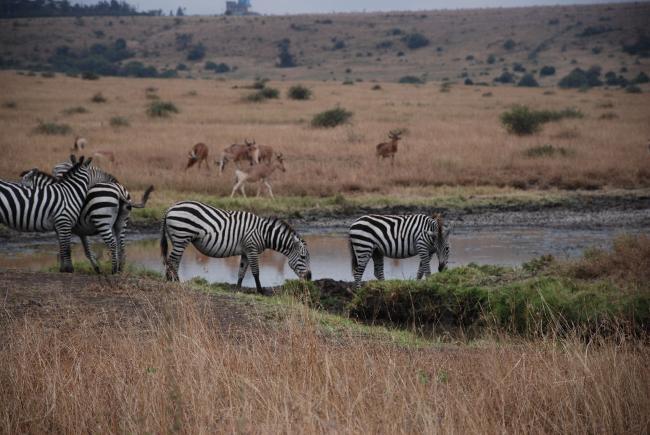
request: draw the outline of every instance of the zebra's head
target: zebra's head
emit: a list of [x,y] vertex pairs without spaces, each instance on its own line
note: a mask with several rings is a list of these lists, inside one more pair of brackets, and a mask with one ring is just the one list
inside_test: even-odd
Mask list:
[[287,256],[289,265],[299,278],[307,280],[311,280],[310,258],[306,242],[295,233],[291,238],[291,246]]
[[35,189],[36,188],[42,188],[50,184],[54,183],[58,181],[55,177],[45,173],[36,168],[34,168],[27,171],[21,172],[21,183],[23,186]]
[[446,269],[450,251],[450,246],[449,235],[453,227],[454,226],[449,225],[445,228],[442,216],[436,215],[433,219],[435,223],[433,230],[430,234],[438,259],[438,271],[441,272]]

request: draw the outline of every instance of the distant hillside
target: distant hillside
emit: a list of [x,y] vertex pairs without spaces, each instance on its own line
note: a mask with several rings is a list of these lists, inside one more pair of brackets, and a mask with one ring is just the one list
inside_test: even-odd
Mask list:
[[[0,67],[11,68],[72,70],[97,69],[102,74],[148,76],[165,72],[167,76],[247,78],[263,76],[273,79],[358,80],[396,81],[405,76],[414,76],[409,79],[491,82],[507,69],[516,83],[526,72],[532,72],[541,85],[556,84],[560,78],[576,67],[587,69],[593,65],[631,78],[650,70],[650,3],[588,6],[548,7],[393,13],[250,17],[110,17],[13,19],[0,21]],[[553,66],[555,75],[540,76],[539,71],[543,66]],[[281,62],[298,66],[286,68],[276,67]]]

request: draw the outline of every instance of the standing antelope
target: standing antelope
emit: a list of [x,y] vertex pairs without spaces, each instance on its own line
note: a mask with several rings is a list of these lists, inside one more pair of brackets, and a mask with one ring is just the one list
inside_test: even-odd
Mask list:
[[198,168],[200,169],[203,161],[205,161],[207,169],[209,170],[209,163],[207,159],[208,155],[208,147],[203,143],[198,143],[193,146],[192,150],[188,154],[188,162],[185,170],[191,167],[198,162]]
[[87,139],[86,139],[82,137],[76,136],[74,142],[72,149],[71,147],[71,152],[76,153],[84,150],[84,149],[87,145]]
[[233,197],[236,191],[239,189],[244,197],[246,197],[246,195],[244,186],[247,181],[253,183],[258,182],[257,196],[260,196],[261,184],[263,183],[267,187],[270,198],[274,198],[271,186],[268,179],[276,169],[280,169],[282,172],[286,172],[283,162],[283,158],[282,154],[276,154],[276,158],[273,162],[256,165],[251,168],[247,171],[237,170],[235,172],[235,184],[231,193],[231,197]]
[[219,174],[223,173],[225,166],[228,161],[233,161],[238,169],[240,167],[238,163],[246,159],[251,165],[258,163],[257,154],[257,146],[254,140],[252,143],[245,140],[243,144],[233,144],[227,147],[223,150],[219,161],[215,161],[219,166],[220,169]]
[[269,163],[273,160],[274,151],[272,147],[267,145],[259,145],[255,143],[255,139],[251,144],[245,140],[246,145],[250,147],[251,156],[253,161],[257,164],[265,162]]
[[389,131],[390,142],[384,142],[376,145],[376,154],[377,158],[384,158],[391,157],[391,165],[393,165],[395,156],[398,150],[398,142],[401,138],[401,134],[402,134],[400,130]]

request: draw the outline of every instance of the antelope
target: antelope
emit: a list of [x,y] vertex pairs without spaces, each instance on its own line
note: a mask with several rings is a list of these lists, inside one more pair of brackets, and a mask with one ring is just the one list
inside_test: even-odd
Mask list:
[[74,153],[79,152],[84,150],[84,149],[87,145],[87,139],[86,139],[82,137],[76,136],[74,141],[73,146],[70,151]]
[[214,160],[219,166],[220,169],[219,174],[223,173],[225,166],[228,161],[233,161],[239,169],[239,163],[244,160],[248,160],[251,166],[259,161],[254,157],[256,156],[257,146],[254,141],[250,143],[246,140],[244,144],[232,144],[223,150],[219,161]]
[[207,169],[209,170],[208,153],[208,147],[203,143],[198,143],[193,146],[192,150],[188,154],[188,161],[185,170],[191,167],[198,162],[198,168],[200,169],[203,161],[205,161]]
[[390,142],[384,142],[376,145],[376,154],[377,158],[384,158],[391,157],[391,165],[395,164],[394,163],[394,157],[398,150],[398,142],[401,138],[402,131],[398,130],[391,130],[389,133]]
[[272,147],[267,145],[257,145],[254,139],[252,143],[250,143],[245,139],[245,144],[249,146],[251,150],[251,156],[253,161],[257,164],[264,162],[271,163],[272,159],[273,159],[274,151]]
[[246,197],[244,186],[246,182],[254,183],[258,182],[257,196],[260,196],[261,184],[263,183],[267,187],[270,198],[274,198],[271,186],[268,181],[268,179],[276,169],[286,172],[284,165],[284,160],[282,154],[276,154],[274,161],[257,165],[254,166],[247,171],[237,170],[235,172],[235,184],[231,193],[231,197],[233,197],[236,191],[239,189],[244,197]]

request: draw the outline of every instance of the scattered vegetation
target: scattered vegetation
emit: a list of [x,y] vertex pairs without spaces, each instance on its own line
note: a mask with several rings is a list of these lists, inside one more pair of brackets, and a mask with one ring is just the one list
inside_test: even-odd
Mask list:
[[60,124],[52,122],[47,122],[39,121],[38,126],[33,129],[34,133],[48,135],[66,135],[71,133],[72,129],[69,125],[65,124]]
[[331,128],[346,123],[350,120],[353,115],[353,113],[344,109],[340,107],[335,108],[316,114],[311,121],[311,125],[314,127],[327,128]]
[[173,113],[178,113],[179,111],[175,104],[171,102],[167,101],[161,101],[152,101],[149,106],[147,110],[147,114],[151,117],[167,117]]
[[535,146],[527,149],[524,153],[525,156],[533,158],[546,157],[562,156],[563,157],[572,155],[573,153],[567,149],[563,147],[559,147],[548,144],[543,144],[545,145]]
[[508,111],[501,114],[501,121],[508,132],[520,135],[529,135],[538,132],[543,124],[552,121],[558,121],[562,119],[582,118],[583,114],[579,110],[572,108],[567,108],[559,111],[549,110],[530,110],[527,106],[519,105],[515,105]]
[[423,35],[419,33],[415,32],[416,33],[411,33],[404,36],[402,40],[406,45],[410,49],[414,50],[415,49],[421,48],[429,45],[430,42],[428,38]]
[[202,60],[205,56],[206,51],[205,46],[201,43],[196,44],[190,47],[188,52],[186,58],[189,61],[196,62]]
[[561,79],[558,84],[562,88],[588,88],[602,85],[604,83],[600,79],[601,71],[600,67],[594,66],[585,71],[580,68],[576,68],[573,70],[566,76]]
[[99,93],[94,94],[90,101],[94,103],[103,103],[107,102],[107,100],[100,91]]
[[422,78],[415,76],[411,75],[407,75],[401,77],[398,82],[402,84],[424,84],[425,82]]
[[523,76],[522,77],[518,83],[517,86],[522,87],[537,87],[540,85],[539,84],[535,79],[533,75],[529,73],[528,73]]
[[290,48],[290,40],[286,38],[279,42],[277,46],[278,50],[278,58],[276,64],[277,67],[282,68],[288,68],[297,66],[295,56],[291,53]]
[[296,100],[309,100],[312,96],[312,91],[308,88],[304,86],[300,85],[294,85],[289,88],[287,92],[287,96],[291,99]]
[[120,116],[115,116],[110,118],[110,123],[111,127],[117,128],[124,127],[129,127],[130,123],[128,119],[124,117]]
[[251,102],[262,102],[268,99],[275,99],[279,98],[280,93],[278,89],[274,88],[266,87],[266,86],[255,92],[250,94],[245,97],[245,100]]
[[212,61],[207,61],[205,64],[204,69],[211,71],[213,71],[218,74],[227,73],[231,71],[231,68],[228,64],[224,63],[216,63]]
[[68,108],[67,108],[62,111],[66,115],[81,114],[88,113],[88,111],[85,107],[81,106],[76,106]]
[[2,106],[5,108],[11,109],[15,109],[17,108],[17,104],[16,101],[10,100],[8,101],[3,102]]
[[554,66],[550,66],[546,65],[540,69],[539,74],[542,78],[543,77],[555,75],[556,71],[556,69]]

